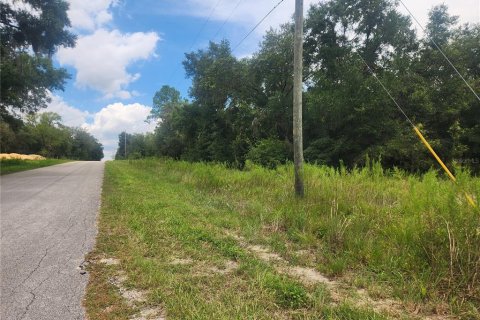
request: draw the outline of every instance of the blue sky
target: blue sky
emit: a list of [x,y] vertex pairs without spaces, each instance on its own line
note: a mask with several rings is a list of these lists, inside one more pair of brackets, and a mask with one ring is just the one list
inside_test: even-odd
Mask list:
[[[131,133],[151,132],[155,126],[144,121],[150,110],[152,98],[156,91],[166,84],[176,87],[187,98],[190,80],[185,78],[181,63],[186,52],[205,48],[209,40],[228,39],[234,47],[243,37],[279,0],[67,0],[70,4],[69,16],[72,23],[72,29],[78,36],[77,46],[72,49],[60,49],[55,56],[55,64],[66,68],[72,76],[63,92],[52,92],[52,101],[46,110],[59,113],[67,125],[84,127],[104,143],[106,160],[110,159],[115,152],[119,133],[124,130]],[[447,3],[451,13],[459,16],[461,22],[480,22],[480,0],[403,0],[424,26],[427,19],[427,12],[434,4]],[[234,53],[239,58],[255,52],[264,32],[271,27],[276,27],[290,19],[294,9],[294,0],[285,0],[277,9]],[[306,9],[317,0],[305,0]]]

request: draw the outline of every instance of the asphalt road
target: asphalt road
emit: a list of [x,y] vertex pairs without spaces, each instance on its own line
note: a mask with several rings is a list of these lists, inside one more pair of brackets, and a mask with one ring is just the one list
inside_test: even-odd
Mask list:
[[0,177],[0,207],[1,211],[0,220],[1,239],[0,246],[0,320],[66,320],[85,319],[82,301],[89,274],[84,274],[79,266],[84,262],[84,256],[93,248],[96,232],[96,219],[99,207],[104,165],[100,162],[73,162],[64,164],[7,175]]

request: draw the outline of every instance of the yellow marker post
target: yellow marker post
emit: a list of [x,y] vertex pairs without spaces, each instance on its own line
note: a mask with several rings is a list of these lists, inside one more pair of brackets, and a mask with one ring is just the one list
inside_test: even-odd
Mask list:
[[[415,126],[414,125],[414,130],[422,142],[434,157],[444,170],[453,182],[455,183],[457,182],[455,177],[444,163],[421,133],[419,129]],[[471,196],[468,193],[464,192],[465,196],[467,200],[472,207],[476,208],[477,206],[475,202]]]
[[450,178],[453,182],[456,182],[456,178],[454,176],[436,153],[429,143],[428,142],[424,137],[417,127],[414,127],[414,129],[416,133],[419,137],[423,143],[434,157],[437,161],[442,167],[446,172]]

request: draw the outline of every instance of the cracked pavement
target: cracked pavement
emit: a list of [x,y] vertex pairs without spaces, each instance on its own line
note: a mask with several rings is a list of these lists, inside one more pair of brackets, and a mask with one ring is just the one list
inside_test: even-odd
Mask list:
[[3,176],[0,179],[1,210],[0,223],[0,320],[68,320],[85,319],[85,313],[82,306],[82,301],[89,274],[81,274],[81,266],[84,261],[84,256],[93,248],[96,232],[96,219],[99,208],[104,166],[103,162],[72,162]]

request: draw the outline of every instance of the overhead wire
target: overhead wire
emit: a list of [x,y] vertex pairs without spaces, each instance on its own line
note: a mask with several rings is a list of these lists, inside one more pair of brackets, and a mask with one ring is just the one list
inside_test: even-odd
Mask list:
[[429,38],[429,39],[440,53],[441,53],[444,58],[450,65],[461,79],[462,79],[466,86],[467,86],[477,99],[479,101],[480,101],[480,97],[466,80],[463,76],[451,61],[440,47],[435,41],[433,38],[428,35],[427,31],[409,9],[402,0],[399,0],[399,1],[416,23],[423,31],[425,34],[425,36]]
[[[211,19],[214,13],[219,5],[223,0],[218,0],[215,5],[211,8],[209,15],[202,25],[202,26],[197,33],[189,49],[188,50],[189,53],[197,43],[200,36],[204,30],[206,26]],[[179,69],[178,65],[172,72],[167,82],[171,82],[174,77],[177,73]]]
[[[271,10],[260,19],[257,23],[236,45],[232,50],[233,53],[261,24],[261,23],[265,21],[267,17],[275,11],[280,5],[285,0],[280,0]],[[209,22],[213,14],[218,6],[222,0],[219,0],[216,4],[212,9],[209,16],[205,21],[202,27],[198,33],[195,40],[189,50],[190,52],[197,41],[199,36],[208,22]],[[215,38],[221,30],[231,18],[234,12],[236,11],[243,0],[239,0],[234,8],[228,17],[224,21],[221,26],[217,31],[214,37]],[[169,78],[168,82],[170,82],[179,69],[177,67],[172,73]]]
[[[430,144],[426,139],[418,128],[411,120],[403,109],[380,79],[378,77],[373,69],[369,65],[367,62],[358,51],[354,51],[360,58],[367,68],[389,97],[411,125],[416,133],[420,140],[446,173],[450,179],[453,183],[457,184],[457,180],[455,177],[442,160],[438,155]],[[464,194],[467,201],[472,207],[477,208],[477,206],[474,200],[471,195],[464,191]]]
[[195,39],[188,51],[191,51],[196,44],[198,40],[200,35],[203,31],[210,20],[212,18],[213,14],[216,10],[219,5],[223,0],[218,0],[215,5],[210,12],[209,16],[208,17],[204,22],[204,23],[201,28],[197,34]]
[[262,19],[242,38],[232,50],[233,53],[241,44],[242,44],[265,19],[277,8],[278,8],[281,3],[285,1],[284,0],[280,0]]
[[244,0],[239,0],[236,4],[235,6],[230,13],[228,17],[224,20],[222,24],[219,28],[215,34],[212,39],[215,40],[216,38],[224,27],[229,20],[230,22],[230,20],[234,13],[238,8],[239,6]]

